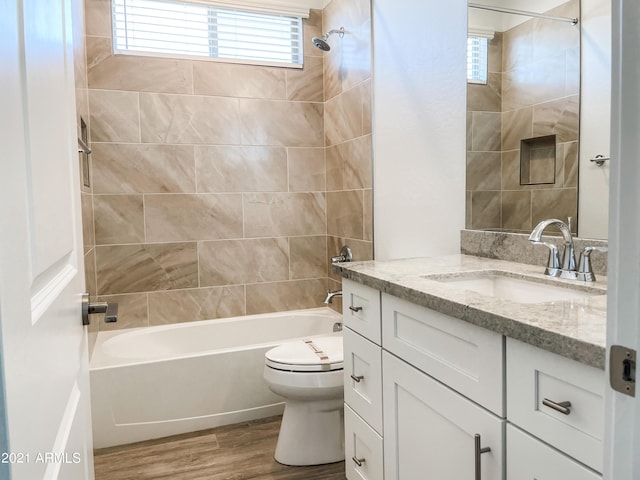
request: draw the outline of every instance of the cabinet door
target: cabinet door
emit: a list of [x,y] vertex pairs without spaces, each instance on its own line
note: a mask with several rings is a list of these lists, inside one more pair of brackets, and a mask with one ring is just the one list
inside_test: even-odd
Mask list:
[[507,429],[507,480],[601,480],[601,476],[578,463],[569,457],[550,447],[513,426],[508,424]]
[[481,448],[489,447],[491,451],[480,455],[481,463],[481,479],[486,480],[503,480],[503,439],[504,421],[425,374],[388,353],[383,351],[384,464],[385,480],[471,480],[475,478],[475,434],[481,435]]

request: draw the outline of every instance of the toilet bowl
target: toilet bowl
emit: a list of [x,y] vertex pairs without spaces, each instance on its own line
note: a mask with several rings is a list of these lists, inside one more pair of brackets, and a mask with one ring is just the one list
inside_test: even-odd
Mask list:
[[315,338],[285,343],[266,352],[265,357],[264,378],[269,388],[275,393],[285,398],[285,406],[274,458],[280,463],[293,466],[316,465],[336,462],[344,460],[343,354],[342,335]]

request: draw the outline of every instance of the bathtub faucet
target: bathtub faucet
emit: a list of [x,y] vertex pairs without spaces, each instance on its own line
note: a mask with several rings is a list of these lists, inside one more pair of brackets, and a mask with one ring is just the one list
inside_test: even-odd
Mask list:
[[333,291],[328,290],[327,293],[327,295],[323,303],[326,304],[331,304],[334,296],[342,296],[342,292],[341,290]]

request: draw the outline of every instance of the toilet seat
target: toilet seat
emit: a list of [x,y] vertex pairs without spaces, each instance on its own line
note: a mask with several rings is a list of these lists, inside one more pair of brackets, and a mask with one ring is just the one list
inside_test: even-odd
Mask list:
[[285,343],[265,352],[265,362],[268,367],[278,370],[294,372],[321,372],[343,370],[343,351],[342,336],[331,336],[327,337],[318,337]]

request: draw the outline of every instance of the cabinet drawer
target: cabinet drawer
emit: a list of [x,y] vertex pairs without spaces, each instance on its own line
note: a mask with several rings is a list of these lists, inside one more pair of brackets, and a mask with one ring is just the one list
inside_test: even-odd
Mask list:
[[601,480],[601,476],[570,458],[511,425],[507,425],[507,479],[528,480]]
[[382,332],[384,349],[390,351],[411,364],[500,416],[504,416],[503,394],[504,376],[503,348],[504,342],[501,335],[440,313],[405,301],[383,293],[382,298]]
[[[603,456],[603,448],[602,444],[604,419],[603,402],[605,379],[604,371],[591,367],[512,339],[507,339],[507,405],[509,421],[599,472],[602,472]],[[571,406],[564,414],[544,404],[545,398],[555,403],[570,402]]]
[[382,437],[378,434],[348,406],[345,404],[345,467],[347,480],[383,480],[383,442]]
[[344,352],[344,382],[345,388],[344,401],[378,432],[382,434],[382,383],[381,348],[348,328],[344,328],[343,332]]
[[343,295],[343,321],[345,325],[370,340],[379,345],[381,344],[380,315],[380,291],[346,279],[343,279],[342,287]]

